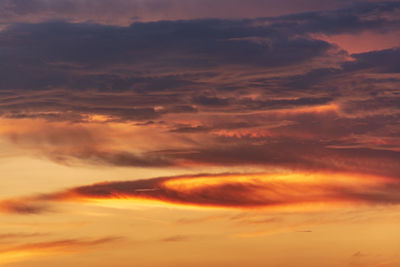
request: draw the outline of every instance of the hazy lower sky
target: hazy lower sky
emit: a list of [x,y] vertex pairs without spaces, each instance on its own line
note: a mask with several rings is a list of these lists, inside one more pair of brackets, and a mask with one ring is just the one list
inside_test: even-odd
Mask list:
[[400,23],[400,1],[288,0],[2,0],[0,7],[0,267],[103,267],[158,266],[223,267],[400,267]]

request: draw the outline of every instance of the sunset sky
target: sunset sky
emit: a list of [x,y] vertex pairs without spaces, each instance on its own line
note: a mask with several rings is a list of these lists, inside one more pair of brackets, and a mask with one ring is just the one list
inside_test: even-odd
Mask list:
[[132,267],[243,267],[400,267],[400,1],[305,0],[0,0],[0,267]]

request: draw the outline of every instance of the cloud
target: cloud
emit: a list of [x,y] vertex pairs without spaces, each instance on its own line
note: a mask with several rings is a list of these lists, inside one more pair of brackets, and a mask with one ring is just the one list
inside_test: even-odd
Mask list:
[[188,236],[178,235],[174,235],[176,236],[172,236],[161,239],[160,241],[165,242],[182,242],[186,241],[190,239]]
[[[253,101],[249,98],[230,103],[233,97],[206,96],[210,88],[220,89],[245,88],[243,81],[232,81],[228,83],[222,80],[226,73],[244,74],[259,69],[279,68],[302,65],[322,57],[332,57],[341,53],[337,48],[324,41],[310,38],[306,36],[281,36],[274,28],[255,26],[251,20],[210,20],[165,21],[146,23],[135,23],[129,26],[108,26],[86,23],[46,22],[35,24],[12,24],[0,33],[3,41],[0,46],[4,52],[3,60],[0,66],[0,77],[3,81],[0,87],[2,93],[0,113],[3,117],[18,118],[29,118],[40,117],[52,120],[61,120],[82,121],[87,114],[97,114],[110,117],[115,120],[139,121],[154,120],[169,114],[198,112],[198,107],[218,106],[229,104],[238,108],[252,109],[274,105],[279,105],[279,101]],[[314,99],[306,97],[286,104],[291,106],[312,104],[327,98]],[[193,92],[193,94],[181,94],[184,92]]]
[[101,245],[114,242],[120,239],[120,237],[104,237],[106,238],[94,239],[66,239],[43,242],[27,243],[0,249],[0,254],[3,263],[18,261],[39,255],[71,253],[75,253],[84,249]]
[[26,199],[8,200],[0,202],[0,212],[5,213],[20,214],[27,215],[43,213],[44,212],[49,211],[48,207],[39,203],[32,202],[31,199]]
[[[362,179],[355,178],[360,184],[351,184],[354,177],[350,178],[332,174],[324,175],[270,175],[265,174],[260,176],[254,175],[239,175],[186,177],[161,179],[143,180],[131,182],[118,182],[99,184],[74,189],[62,197],[69,197],[102,199],[123,198],[139,198],[159,200],[173,203],[204,206],[230,207],[245,208],[274,206],[307,203],[352,201],[357,202],[395,203],[400,200],[393,194],[398,190],[398,185],[391,188],[385,183],[376,185],[372,179],[366,183],[373,183],[372,187],[364,187]],[[347,179],[349,184],[342,184],[341,179]],[[323,181],[330,178],[331,180]],[[319,180],[316,182],[312,179]]]
[[[350,59],[348,54],[335,45],[312,36],[317,33],[331,34],[369,30],[389,31],[398,27],[398,19],[395,12],[398,2],[383,3],[370,3],[336,11],[316,12],[246,20],[216,19],[145,22],[137,22],[130,25],[116,26],[82,22],[49,21],[37,23],[13,23],[0,32],[2,56],[0,67],[0,77],[3,81],[0,86],[0,113],[2,117],[17,118],[43,118],[51,120],[83,121],[87,115],[95,114],[109,117],[113,120],[146,122],[161,119],[171,114],[203,113],[201,111],[242,112],[270,109],[294,108],[340,101],[348,95],[338,84],[352,83],[351,93],[359,89],[356,85],[364,80],[356,77],[362,71],[371,70],[375,73],[397,73],[398,49],[357,54]],[[29,11],[42,9],[31,7],[50,4],[39,0],[29,1]],[[377,83],[382,83],[382,78],[375,78]],[[67,1],[66,6],[74,6],[72,2]],[[19,9],[21,5],[16,3],[14,8]]]
[[369,31],[384,31],[396,29],[399,25],[398,9],[400,5],[397,1],[382,1],[384,2],[364,3],[359,3],[349,7],[332,11],[312,12],[303,13],[284,16],[272,19],[265,19],[284,27],[291,26],[293,31],[302,32],[331,34],[346,33],[357,33],[368,30]]
[[388,49],[363,53],[352,55],[356,59],[354,62],[350,62],[345,65],[347,71],[351,71],[356,69],[357,70],[361,69],[373,71],[376,73],[400,73],[400,67],[397,60],[400,56],[400,48],[399,47]]
[[[332,173],[299,173],[255,174],[231,174],[186,176],[148,179],[143,180],[116,182],[108,182],[78,187],[55,193],[38,195],[25,200],[31,205],[40,204],[48,204],[52,202],[75,201],[94,201],[98,200],[109,201],[116,200],[139,201],[145,200],[178,205],[243,209],[264,209],[268,208],[283,209],[291,208],[298,209],[326,206],[355,205],[363,204],[370,205],[377,205],[400,204],[398,193],[400,186],[398,179],[370,176],[358,174]],[[10,213],[20,212],[10,209],[4,211]],[[266,223],[264,220],[252,223]],[[269,218],[268,222],[276,221]],[[5,199],[2,203],[8,203]]]
[[[1,78],[0,113],[3,117],[18,118],[44,118],[52,120],[82,121],[88,113],[109,116],[112,120],[139,121],[156,120],[171,114],[201,112],[210,110],[227,112],[307,106],[337,101],[343,92],[338,88],[337,77],[373,68],[378,72],[396,72],[397,49],[354,55],[351,62],[347,54],[335,45],[311,36],[317,33],[327,34],[368,30],[389,31],[399,25],[395,11],[398,6],[397,2],[359,4],[349,8],[333,11],[304,13],[284,16],[241,20],[221,19],[139,22],[124,26],[106,25],[84,22],[49,21],[36,23],[12,23],[0,32],[2,56],[0,67]],[[47,1],[34,0],[4,4],[3,10],[15,10],[10,13],[22,14],[39,11],[45,6],[50,10],[79,10],[76,6],[102,6],[103,2],[96,4],[83,1],[52,4]],[[353,77],[350,82],[354,83],[359,80]]]
[[[357,106],[345,104],[340,108],[331,104],[272,110],[246,114],[209,114],[205,117],[201,115],[202,120],[190,119],[185,121],[184,117],[170,118],[167,123],[159,121],[143,125],[132,125],[116,122],[86,122],[82,123],[50,122],[43,120],[11,119],[2,121],[3,137],[28,153],[45,156],[59,163],[70,165],[87,164],[101,166],[193,168],[197,166],[255,166],[265,168],[284,168],[289,170],[338,171],[348,171],[397,177],[400,170],[398,165],[400,142],[397,136],[394,115],[353,116],[357,114],[350,109],[361,110],[361,102]],[[195,119],[200,114],[192,114]]]
[[[220,145],[200,148],[196,150],[182,153],[182,151],[172,152],[165,151],[165,156],[178,159],[184,162],[200,165],[213,166],[247,166],[251,165],[275,168],[279,167],[294,170],[301,170],[350,171],[398,177],[399,169],[396,163],[399,158],[399,152],[386,149],[379,150],[360,147],[329,147],[328,143],[322,144],[310,141],[298,141],[285,139],[268,142],[259,141],[264,137],[254,138],[226,138],[224,142],[233,142],[228,145]],[[385,166],[384,170],[381,166]]]

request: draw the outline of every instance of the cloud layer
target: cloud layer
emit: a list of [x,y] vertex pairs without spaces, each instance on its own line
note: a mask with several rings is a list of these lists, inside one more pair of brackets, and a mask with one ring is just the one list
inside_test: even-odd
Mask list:
[[[399,136],[400,104],[399,46],[352,55],[337,43],[331,42],[329,38],[346,34],[360,37],[363,33],[393,36],[400,27],[399,2],[373,1],[323,11],[318,8],[308,12],[262,17],[174,20],[149,22],[145,20],[128,24],[87,22],[76,19],[64,19],[62,10],[74,10],[75,5],[92,5],[87,1],[61,1],[54,4],[38,0],[29,2],[31,7],[24,10],[22,5],[8,3],[0,9],[13,19],[0,32],[0,92],[1,138],[36,156],[44,156],[63,164],[88,164],[131,167],[184,168],[200,166],[255,166],[265,169],[281,169],[323,171],[347,171],[399,177],[400,140]],[[34,19],[35,23],[21,18],[54,11],[60,16],[60,20]]]
[[[322,0],[304,0],[298,1],[288,0],[277,3],[276,1],[266,0],[251,0],[245,3],[237,0],[194,0],[190,1],[168,0],[91,0],[60,0],[56,1],[40,0],[19,0],[17,1],[5,0],[0,3],[0,23],[21,22],[39,22],[45,20],[63,19],[76,22],[89,21],[94,21],[98,23],[120,25],[128,24],[136,20],[145,21],[170,20],[217,17],[230,18],[241,18],[274,16],[302,11],[307,11],[322,10],[348,6],[358,1]],[[382,2],[380,1],[367,1],[370,2]]]

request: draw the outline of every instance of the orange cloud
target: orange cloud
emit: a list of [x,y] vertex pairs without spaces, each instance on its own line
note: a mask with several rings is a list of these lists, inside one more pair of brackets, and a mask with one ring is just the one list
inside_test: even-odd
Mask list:
[[[372,204],[395,204],[400,203],[400,198],[398,193],[400,189],[400,181],[395,179],[375,176],[343,173],[281,173],[279,174],[231,174],[186,176],[148,179],[143,180],[116,182],[108,182],[79,187],[51,194],[41,195],[16,202],[4,201],[0,203],[4,207],[3,211],[11,213],[28,213],[41,212],[44,208],[35,210],[36,205],[51,201],[90,201],[95,202],[132,201],[146,201],[185,206],[248,209],[260,208],[265,209],[271,208],[278,209],[296,209],[329,207],[341,205]],[[25,203],[21,208],[16,204]]]

